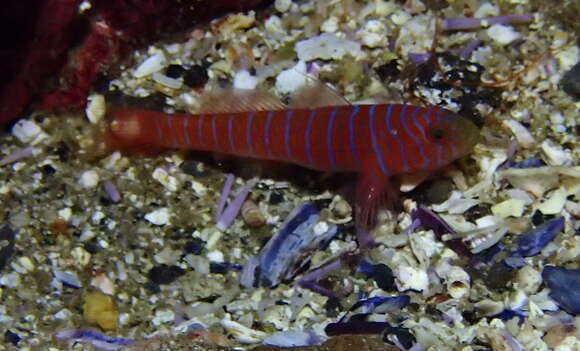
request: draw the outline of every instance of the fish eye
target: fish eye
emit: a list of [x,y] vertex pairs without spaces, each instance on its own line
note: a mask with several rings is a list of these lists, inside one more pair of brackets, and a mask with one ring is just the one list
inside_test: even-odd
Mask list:
[[431,135],[435,140],[442,140],[445,135],[445,131],[441,128],[436,128],[432,130]]

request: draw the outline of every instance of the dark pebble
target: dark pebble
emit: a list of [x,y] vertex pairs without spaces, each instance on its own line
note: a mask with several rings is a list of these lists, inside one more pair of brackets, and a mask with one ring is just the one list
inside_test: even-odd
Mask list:
[[64,142],[60,142],[57,147],[55,151],[55,152],[58,156],[60,161],[63,162],[68,162],[70,155],[70,147]]
[[379,66],[379,67],[375,68],[376,73],[380,79],[380,80],[384,82],[389,81],[395,78],[400,74],[400,70],[398,69],[397,60],[391,60],[390,62]]
[[329,297],[324,306],[324,308],[326,312],[326,316],[330,318],[334,318],[338,317],[339,314],[342,309],[342,307],[340,301],[337,297],[331,297],[333,296]]
[[542,272],[542,277],[544,281],[550,289],[549,296],[564,310],[575,315],[580,315],[580,269],[569,269],[553,266],[545,266]]
[[208,82],[209,78],[207,71],[207,69],[199,65],[195,65],[185,72],[184,77],[184,83],[191,88],[200,88],[204,86]]
[[95,254],[100,251],[101,247],[97,244],[97,240],[95,239],[84,244],[84,246],[83,246],[85,250],[92,254]]
[[170,284],[186,272],[183,269],[177,266],[171,266],[163,264],[155,267],[150,270],[147,275],[150,281],[155,284],[161,285],[166,284]]
[[202,239],[196,238],[194,238],[190,240],[185,244],[184,250],[186,254],[200,255],[204,249],[205,243]]
[[484,277],[484,282],[490,290],[499,291],[507,289],[508,283],[512,280],[515,271],[508,267],[502,262],[497,262],[493,264],[487,272],[486,277]]
[[15,233],[9,226],[5,226],[0,229],[0,273],[9,262],[14,252],[15,240]]
[[532,215],[532,222],[534,226],[538,226],[542,225],[545,221],[552,219],[556,216],[552,215],[547,215],[541,214],[543,213],[536,209]]
[[52,175],[56,172],[55,168],[50,165],[47,164],[47,165],[42,166],[41,169],[42,174],[46,177],[48,177]]
[[180,169],[185,173],[189,175],[191,175],[195,177],[203,177],[207,175],[207,172],[203,163],[195,161],[189,161],[189,160],[184,162],[180,165]]
[[274,205],[282,203],[284,200],[284,196],[281,192],[277,191],[272,191],[269,196],[268,201],[270,204]]
[[417,342],[414,336],[407,328],[397,327],[391,327],[393,326],[387,328],[384,333],[383,340],[388,343],[393,344],[392,340],[395,336],[400,343],[405,349],[409,349]]
[[4,335],[5,341],[14,345],[14,346],[18,346],[19,341],[20,343],[21,337],[17,334],[15,333],[10,330],[6,330],[5,334]]
[[453,189],[453,184],[451,180],[446,179],[442,179],[432,182],[426,189],[425,197],[427,202],[433,204],[440,204],[448,199]]
[[387,265],[383,264],[377,264],[373,266],[373,271],[372,276],[376,283],[378,287],[385,291],[395,291],[396,289],[395,281],[393,273],[391,269]]
[[186,70],[183,66],[176,64],[172,64],[167,67],[165,74],[168,77],[176,79],[181,77],[185,74]]
[[580,100],[580,61],[575,66],[573,66],[571,70],[566,73],[562,79],[562,87],[565,92],[570,95]]
[[225,274],[229,271],[230,267],[230,266],[224,263],[220,263],[212,262],[210,264],[210,273],[215,274]]

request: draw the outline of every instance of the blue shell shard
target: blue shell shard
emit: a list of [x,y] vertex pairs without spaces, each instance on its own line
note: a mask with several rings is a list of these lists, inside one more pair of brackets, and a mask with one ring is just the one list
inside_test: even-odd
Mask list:
[[350,311],[354,311],[360,309],[359,313],[367,314],[368,313],[387,313],[397,311],[403,308],[409,304],[410,300],[410,295],[401,295],[399,296],[386,296],[388,297],[377,296],[362,300],[353,305]]
[[553,266],[545,266],[542,272],[542,278],[549,288],[551,290],[549,296],[557,303],[559,307],[568,312],[575,315],[580,314],[580,269],[569,269]]
[[540,167],[545,165],[545,164],[541,159],[536,157],[534,157],[518,162],[513,162],[513,161],[508,163],[508,167],[513,168],[517,168],[521,169],[528,168],[535,168]]
[[[336,236],[338,229],[336,225],[329,223],[326,232],[315,234],[314,227],[320,220],[319,211],[313,203],[304,203],[293,211],[281,228],[268,242],[262,249],[258,256],[258,265],[254,270],[260,286],[273,287],[283,281],[292,279],[307,265],[313,252],[323,248]],[[251,276],[251,272],[242,272],[247,276]]]
[[546,222],[530,231],[522,235],[517,239],[516,246],[513,253],[525,257],[535,256],[545,247],[563,230],[565,221],[564,217],[559,217]]

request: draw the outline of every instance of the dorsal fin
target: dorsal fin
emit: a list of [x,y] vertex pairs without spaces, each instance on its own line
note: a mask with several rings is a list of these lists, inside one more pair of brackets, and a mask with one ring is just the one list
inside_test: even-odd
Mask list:
[[312,76],[304,74],[305,77],[309,79],[309,83],[303,87],[295,94],[290,99],[289,107],[294,109],[323,107],[345,105],[351,105],[351,103],[347,100],[335,89],[329,85],[324,83]]
[[217,91],[212,91],[205,93],[201,96],[201,104],[200,113],[224,113],[280,110],[288,107],[278,98],[272,94],[264,91],[249,89],[222,89]]

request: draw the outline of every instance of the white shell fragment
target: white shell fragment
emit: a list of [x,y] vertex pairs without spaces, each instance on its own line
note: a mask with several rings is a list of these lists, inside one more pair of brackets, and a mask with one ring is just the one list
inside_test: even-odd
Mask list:
[[222,327],[232,334],[239,342],[243,343],[252,344],[260,342],[265,339],[269,335],[264,332],[249,328],[237,322],[227,319],[223,319],[221,322]]
[[85,112],[88,119],[91,123],[95,124],[101,121],[105,115],[106,111],[106,106],[105,97],[101,94],[92,94],[87,98],[88,102]]
[[97,186],[100,180],[100,178],[98,174],[95,170],[89,170],[82,173],[79,179],[79,184],[84,188],[93,188]]
[[145,217],[146,220],[153,224],[161,226],[161,225],[165,225],[169,222],[170,214],[169,209],[165,207],[164,208],[160,208],[146,214]]
[[520,34],[512,27],[507,25],[500,24],[496,24],[488,28],[487,33],[490,38],[496,42],[501,45],[507,45],[519,38],[520,38]]
[[396,281],[397,289],[402,292],[407,290],[424,291],[428,289],[429,279],[426,271],[422,269],[404,265],[398,265],[393,271]]
[[152,74],[159,71],[165,67],[167,63],[166,56],[162,53],[158,53],[149,57],[138,66],[133,73],[133,76],[137,78],[142,78]]
[[308,77],[306,75],[306,63],[303,61],[299,61],[295,66],[283,71],[277,76],[276,81],[276,91],[280,94],[291,94],[297,91],[301,88],[307,84]]
[[29,143],[33,145],[37,144],[47,136],[37,123],[33,121],[22,119],[16,123],[12,129],[12,133],[17,139],[23,143]]
[[298,57],[302,61],[310,61],[316,59],[321,59],[325,60],[334,59],[339,59],[348,54],[354,57],[360,56],[362,55],[361,44],[351,40],[338,37],[336,34],[330,33],[323,33],[321,35],[297,42],[295,47]]
[[156,82],[166,87],[173,89],[177,89],[181,88],[183,84],[181,80],[172,78],[158,72],[154,72],[152,75],[152,79]]

